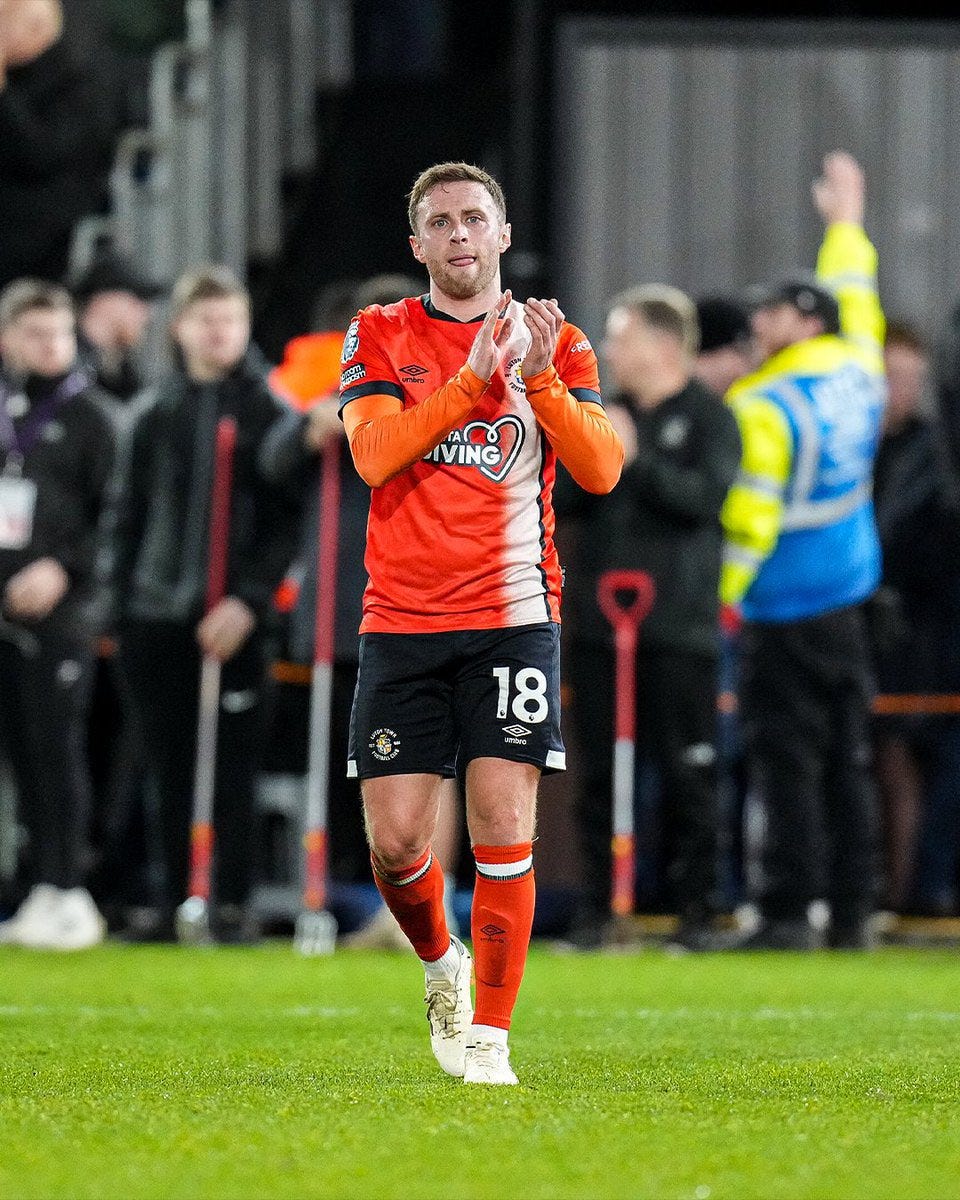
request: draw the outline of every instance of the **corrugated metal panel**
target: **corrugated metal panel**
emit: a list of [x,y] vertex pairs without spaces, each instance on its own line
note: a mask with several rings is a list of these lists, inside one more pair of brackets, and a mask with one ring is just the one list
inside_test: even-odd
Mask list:
[[823,154],[841,146],[863,162],[868,182],[867,229],[880,252],[882,298],[889,314],[910,319],[935,336],[960,290],[960,23],[906,26],[684,23],[578,19],[563,23],[557,61],[559,123],[555,144],[556,212],[553,275],[567,312],[595,338],[600,334],[609,298],[624,286],[643,281],[671,282],[692,294],[735,290],[799,267],[812,267],[821,231],[809,190]]

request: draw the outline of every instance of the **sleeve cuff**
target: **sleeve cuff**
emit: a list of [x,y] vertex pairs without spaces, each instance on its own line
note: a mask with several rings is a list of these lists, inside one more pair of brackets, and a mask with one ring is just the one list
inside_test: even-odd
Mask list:
[[476,394],[478,398],[489,384],[490,380],[485,380],[474,372],[472,368],[466,363],[459,373],[462,382],[464,386],[471,394]]
[[546,369],[534,375],[524,378],[525,387],[528,396],[537,392],[551,388],[559,377],[554,365],[550,364]]

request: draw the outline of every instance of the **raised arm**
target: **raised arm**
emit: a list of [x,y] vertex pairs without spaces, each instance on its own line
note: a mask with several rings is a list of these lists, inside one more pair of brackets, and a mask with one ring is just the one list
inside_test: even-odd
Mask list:
[[863,352],[871,369],[881,370],[885,320],[879,299],[877,281],[877,254],[863,227],[866,188],[864,173],[856,158],[844,151],[835,151],[825,156],[821,174],[812,184],[813,200],[826,226],[817,261],[817,275],[838,298],[842,334]]

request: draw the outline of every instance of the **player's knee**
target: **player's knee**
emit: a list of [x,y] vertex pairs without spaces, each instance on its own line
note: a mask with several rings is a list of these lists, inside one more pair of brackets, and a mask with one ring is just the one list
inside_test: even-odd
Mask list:
[[470,829],[474,843],[490,845],[512,845],[519,842],[531,840],[533,836],[534,816],[529,804],[519,801],[500,800],[476,801],[470,807]]
[[373,826],[368,821],[367,828],[368,840],[374,857],[388,872],[399,872],[418,860],[426,849],[429,841],[419,830]]

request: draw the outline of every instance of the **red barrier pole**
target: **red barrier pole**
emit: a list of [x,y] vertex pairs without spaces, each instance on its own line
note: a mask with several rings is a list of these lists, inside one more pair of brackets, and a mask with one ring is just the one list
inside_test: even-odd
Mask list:
[[301,912],[296,925],[295,940],[297,949],[304,954],[328,953],[334,949],[337,929],[334,915],[326,910],[328,839],[329,759],[331,736],[331,717],[340,502],[340,443],[338,437],[330,437],[324,445],[319,500],[315,611],[314,661],[311,684],[309,756],[304,843],[304,887]]
[[[214,837],[213,818],[221,669],[220,660],[204,653],[201,664],[200,691],[190,843],[190,872],[187,899],[177,911],[177,935],[182,941],[205,942],[210,938],[209,908]],[[217,423],[211,510],[208,537],[207,583],[204,612],[209,613],[224,597],[226,589],[233,462],[237,432],[236,421],[225,415]]]
[[616,656],[615,679],[615,719],[613,765],[613,796],[611,862],[611,911],[623,917],[633,912],[635,900],[634,786],[636,721],[636,655],[640,625],[652,608],[655,597],[654,581],[647,573],[637,570],[612,570],[603,574],[598,581],[597,598],[601,610],[613,629]]

